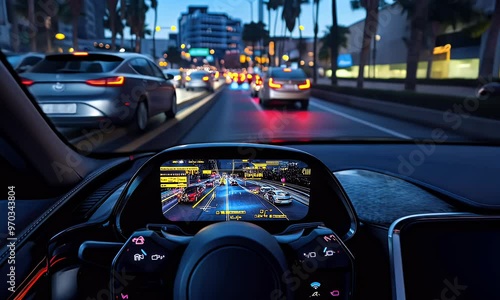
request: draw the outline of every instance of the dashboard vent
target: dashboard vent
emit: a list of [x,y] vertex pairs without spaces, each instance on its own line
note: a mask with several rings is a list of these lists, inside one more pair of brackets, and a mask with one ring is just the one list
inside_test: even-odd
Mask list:
[[124,178],[117,178],[112,180],[99,188],[88,197],[81,203],[77,207],[74,212],[74,217],[78,220],[83,220],[88,218],[92,212],[94,212],[100,204],[104,201],[118,188],[125,183]]

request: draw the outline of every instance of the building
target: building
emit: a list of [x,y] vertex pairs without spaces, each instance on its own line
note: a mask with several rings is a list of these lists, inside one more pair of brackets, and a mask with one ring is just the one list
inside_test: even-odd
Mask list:
[[[101,0],[84,0],[82,8],[82,12],[79,18],[78,27],[78,33],[79,45],[81,49],[88,49],[92,48],[95,41],[103,39],[105,30],[103,21],[106,10],[106,2]],[[73,36],[72,24],[66,24],[62,22],[59,22],[58,27],[59,32],[65,34],[65,41],[58,43],[71,47],[72,36]]]
[[215,51],[210,51],[214,57],[222,58],[227,51],[242,50],[242,43],[241,36],[242,32],[241,21],[236,19],[232,19],[226,14],[208,12],[208,6],[189,6],[188,11],[182,14],[178,21],[178,27],[179,31],[178,40],[178,45],[186,49],[209,49]]
[[[454,28],[450,26],[442,29],[438,35],[434,45],[427,41],[427,45],[422,50],[417,72],[417,78],[426,78],[428,61],[432,61],[430,77],[438,79],[455,78],[462,78],[477,79],[479,72],[479,65],[488,31],[479,36],[472,36],[467,28],[474,24],[459,24]],[[365,66],[365,77],[388,78],[406,78],[407,44],[410,38],[410,25],[406,14],[398,4],[393,4],[382,8],[379,13],[379,26],[370,50],[370,60],[368,66]],[[364,19],[349,26],[348,48],[340,50],[338,77],[357,78],[359,71],[359,60],[363,37]],[[477,0],[477,8],[490,13],[494,10],[495,0]],[[498,50],[494,66],[494,74],[500,74],[500,53]],[[330,70],[327,75],[331,74]]]

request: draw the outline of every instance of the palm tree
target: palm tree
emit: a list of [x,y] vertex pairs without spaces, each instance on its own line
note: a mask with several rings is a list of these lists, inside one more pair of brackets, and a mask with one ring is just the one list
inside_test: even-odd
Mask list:
[[[328,26],[324,33],[323,37],[319,40],[321,41],[321,46],[319,51],[319,55],[321,60],[331,60],[331,47],[335,47],[338,49],[343,48],[347,48],[348,38],[350,31],[348,27],[340,26],[337,27],[337,34],[334,34],[334,30],[333,26]],[[334,38],[335,35],[338,38]]]
[[411,29],[410,38],[408,45],[407,62],[407,72],[405,82],[405,90],[415,91],[416,87],[416,78],[420,54],[423,44],[425,31],[429,13],[429,2],[432,0],[414,0],[413,5],[409,7],[408,16],[411,19],[410,24]]
[[[276,37],[276,33],[278,16],[278,12],[277,12],[279,8],[280,7],[284,5],[284,0],[270,0],[265,4],[267,4],[269,23],[269,34],[271,31],[271,10],[274,11],[275,11],[275,17],[273,31],[273,36]],[[272,61],[272,59],[270,56],[270,60]]]
[[[115,8],[115,14],[116,16],[114,21],[115,41],[117,35],[120,35],[121,39],[120,47],[124,47],[124,41],[123,43],[125,25],[123,23],[121,13],[121,9]],[[104,27],[110,29],[111,31],[111,20],[109,12],[105,15],[104,23]]]
[[[287,0],[284,4],[282,15],[282,18],[285,22],[286,27],[289,31],[292,35],[297,20],[300,24],[301,5],[310,2],[307,0]],[[302,57],[301,48],[302,50],[302,32],[303,31],[299,30],[299,57]]]
[[141,38],[144,37],[145,21],[145,15],[148,9],[148,7],[144,0],[130,0],[125,2],[127,3],[126,11],[126,16],[127,24],[130,28],[131,33],[135,36],[135,52],[140,54],[141,50]]
[[111,49],[114,50],[116,49],[116,39],[117,31],[116,24],[117,16],[117,12],[116,7],[117,9],[118,0],[107,0],[107,4],[109,13],[109,26],[112,33]]
[[364,8],[366,11],[366,16],[364,26],[363,40],[360,54],[359,75],[358,73],[357,86],[359,88],[363,88],[364,78],[364,69],[368,62],[370,57],[370,53],[371,45],[373,38],[377,31],[378,27],[378,14],[380,6],[385,3],[383,0],[351,0],[351,5],[353,9],[357,9]]
[[[313,4],[312,8],[313,16],[314,35],[313,44],[313,61],[314,65],[313,66],[313,82],[316,83],[317,81],[317,55],[318,33],[319,29],[318,27],[319,9],[319,4],[320,0],[313,0]],[[333,0],[334,3],[337,0]],[[332,4],[336,6],[336,3]]]
[[156,43],[155,36],[157,23],[158,15],[157,6],[158,8],[158,1],[156,0],[151,0],[151,8],[153,8],[155,13],[154,24],[152,33],[153,45],[153,58],[156,59]]
[[252,61],[254,61],[255,55],[255,44],[261,40],[263,40],[267,41],[269,38],[269,33],[265,28],[265,24],[261,22],[256,23],[254,22],[250,22],[252,23],[244,24],[243,29],[242,36],[242,40],[251,44],[252,48]]
[[62,22],[67,24],[72,23],[72,46],[76,51],[78,48],[78,30],[79,18],[82,12],[83,4],[83,0],[69,0],[64,3],[59,11],[59,16]]
[[[29,0],[28,3],[28,18],[29,24],[35,24],[35,1],[33,0]],[[30,38],[31,51],[35,51],[37,50],[36,39],[36,35],[32,35]]]
[[487,37],[486,44],[484,50],[482,54],[482,58],[480,64],[479,76],[485,78],[493,75],[493,68],[495,56],[497,52],[497,47],[496,47],[499,35],[500,27],[500,0],[496,0],[495,4],[495,8],[491,19],[491,23]]
[[[331,39],[332,39],[334,44],[337,43],[334,41],[338,40],[338,28],[337,11],[336,0],[332,0],[332,25],[331,32],[333,33]],[[336,73],[337,67],[338,47],[331,47],[331,68],[332,72],[331,79],[331,84],[336,86],[337,82],[337,78]]]

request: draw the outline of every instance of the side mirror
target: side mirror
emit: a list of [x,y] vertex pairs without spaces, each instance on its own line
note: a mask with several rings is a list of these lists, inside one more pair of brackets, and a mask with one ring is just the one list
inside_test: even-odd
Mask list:
[[168,74],[165,74],[165,76],[167,80],[170,80],[174,79],[174,75],[170,74],[166,73]]

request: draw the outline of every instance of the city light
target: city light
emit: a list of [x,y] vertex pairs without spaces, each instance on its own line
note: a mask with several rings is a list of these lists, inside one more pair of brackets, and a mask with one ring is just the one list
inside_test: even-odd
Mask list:
[[110,45],[108,44],[106,44],[105,47],[106,49],[110,49]]
[[288,61],[289,60],[289,56],[285,54],[285,55],[282,56],[282,58],[284,61]]
[[171,32],[172,31],[177,31],[177,26],[173,25],[170,27]]
[[71,53],[75,52],[74,51],[74,47],[73,49],[72,47],[67,50]]
[[55,38],[58,40],[63,40],[65,39],[65,35],[62,33],[57,33],[56,35],[55,33]]
[[186,47],[186,45],[185,44],[181,44],[180,48],[181,46],[181,49],[185,49]]
[[311,61],[307,64],[311,67],[314,66],[314,62],[312,61]]
[[275,55],[275,45],[274,41],[270,41],[269,44],[269,55]]
[[301,60],[300,63],[300,65],[303,65],[301,66],[305,65],[305,61],[303,60]]
[[119,51],[120,52],[122,53],[126,51],[125,48],[120,48]]
[[376,42],[377,41],[380,41],[381,40],[381,36],[377,34],[375,37]]
[[214,49],[210,49],[209,53],[212,55],[216,52],[215,51]]
[[302,31],[306,28],[302,25],[299,25],[299,30]]
[[156,33],[157,32],[161,31],[161,27],[160,26],[156,26],[155,29]]

